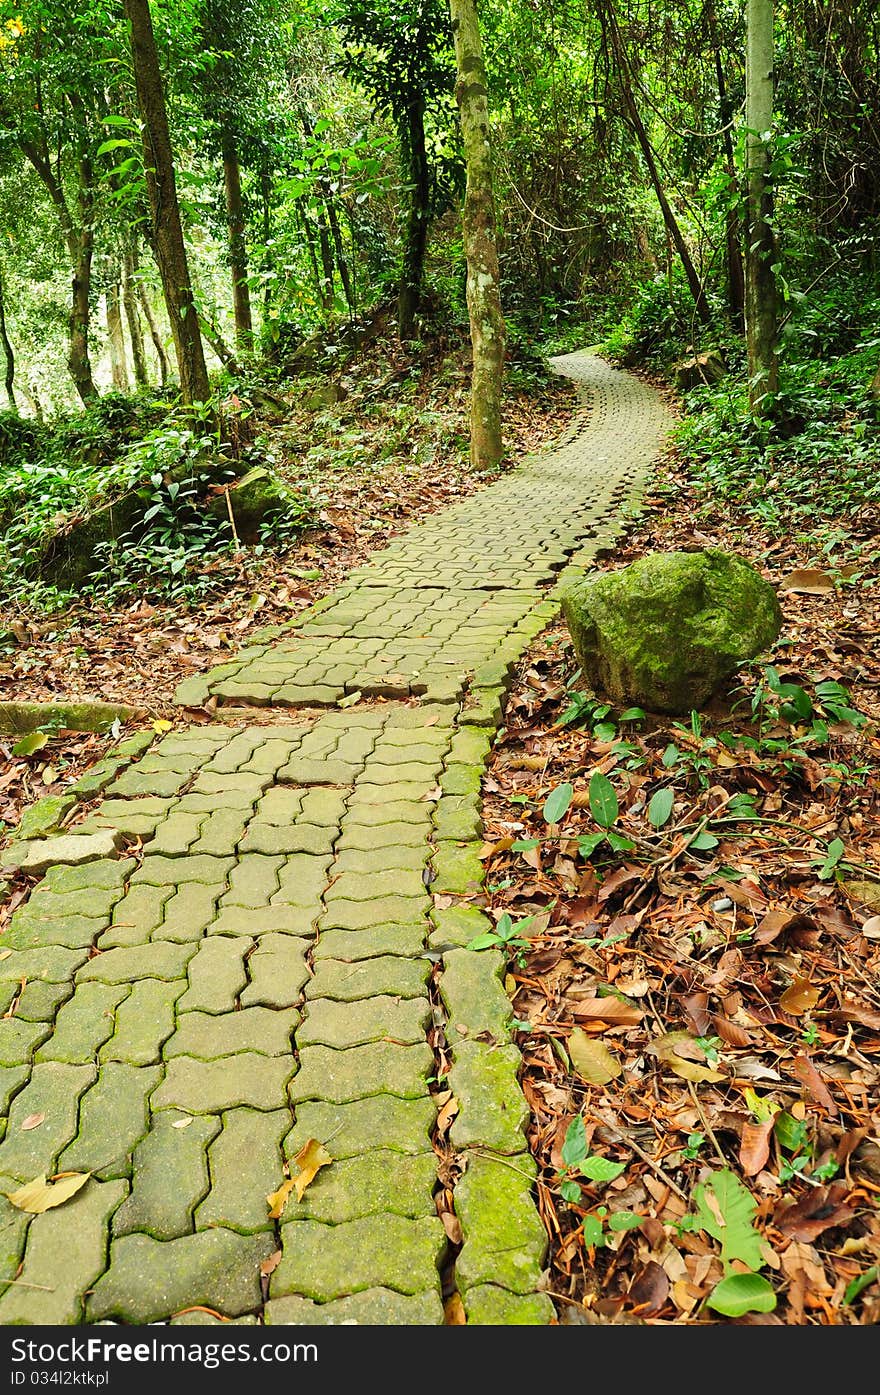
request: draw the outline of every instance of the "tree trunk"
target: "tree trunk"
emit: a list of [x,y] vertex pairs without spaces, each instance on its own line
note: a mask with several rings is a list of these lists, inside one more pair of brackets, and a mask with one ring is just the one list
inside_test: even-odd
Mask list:
[[683,270],[700,319],[706,324],[711,323],[711,313],[702,282],[694,264],[679,224],[666,195],[649,138],[633,94],[629,62],[614,12],[610,7],[605,11],[604,22],[612,43],[627,118],[641,150],[668,235],[674,246]]
[[119,284],[114,281],[107,288],[105,300],[106,306],[106,317],[111,363],[111,375],[114,388],[123,392],[129,392],[129,383],[127,370],[125,342]]
[[[729,310],[733,326],[742,333],[745,325],[745,273],[741,242],[740,218],[737,206],[731,206],[725,214],[725,243]],[[736,185],[736,168],[731,126],[733,112],[725,77],[718,39],[715,12],[710,8],[708,16],[713,47],[720,116],[723,129],[723,142],[725,154],[725,167],[733,189]]]
[[398,300],[398,333],[401,340],[414,338],[415,317],[420,305],[429,220],[430,175],[426,146],[424,122],[424,99],[417,93],[409,104],[407,129],[404,137],[408,182],[410,186],[409,205]]
[[94,384],[89,352],[90,299],[92,262],[94,245],[92,229],[84,225],[71,239],[71,257],[73,274],[71,307],[69,315],[69,349],[67,366],[80,399],[85,406],[98,395]]
[[0,269],[0,342],[3,348],[5,360],[4,384],[10,410],[14,412],[18,410],[14,392],[14,384],[15,362],[13,347],[9,338],[6,321],[2,267]]
[[135,380],[138,387],[146,387],[149,381],[143,334],[138,311],[135,283],[136,265],[136,254],[134,250],[128,250],[124,256],[123,265],[122,300],[132,348],[132,357]]
[[177,360],[182,401],[187,405],[208,400],[210,391],[204,353],[193,295],[177,195],[174,162],[160,70],[148,0],[124,0],[125,12],[131,27],[131,49],[138,103],[143,130],[146,187],[151,216],[153,243],[162,283]]
[[229,263],[231,271],[236,342],[240,350],[249,351],[253,345],[253,325],[249,287],[247,281],[248,272],[245,237],[245,223],[239,163],[234,137],[231,132],[224,132],[222,140],[222,153],[227,219],[229,234]]
[[873,378],[871,385],[871,391],[873,395],[880,397],[880,364],[878,367]]
[[199,321],[202,333],[219,360],[232,373],[238,375],[241,371],[240,365],[224,340],[220,331],[204,314],[200,314]]
[[167,385],[169,365],[161,332],[152,306],[143,283],[138,280],[136,284],[136,290],[138,302],[149,329],[152,342],[156,351],[159,368],[160,383],[163,388]]
[[459,109],[467,176],[462,222],[464,247],[467,264],[467,293],[473,360],[471,392],[471,461],[476,469],[494,468],[503,456],[501,429],[501,408],[505,329],[501,305],[492,162],[485,72],[475,0],[449,0],[457,66],[456,99]]
[[753,412],[758,415],[768,415],[778,388],[777,295],[773,264],[775,260],[775,240],[772,225],[772,193],[769,176],[769,148],[762,136],[770,130],[773,119],[774,80],[773,69],[774,41],[774,0],[748,0],[747,16],[746,87],[746,160],[747,182],[746,328],[749,368],[749,397]]

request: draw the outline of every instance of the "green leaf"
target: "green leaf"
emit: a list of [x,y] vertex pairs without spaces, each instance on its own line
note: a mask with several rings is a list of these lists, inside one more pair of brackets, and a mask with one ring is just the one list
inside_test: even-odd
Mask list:
[[595,822],[605,829],[609,828],[615,821],[618,816],[619,808],[618,799],[609,779],[602,772],[596,771],[591,778],[589,788],[589,799],[590,809]]
[[667,769],[672,767],[680,760],[680,753],[677,747],[673,743],[669,743],[665,749],[662,758],[662,764]]
[[721,1243],[721,1259],[726,1271],[734,1260],[739,1260],[753,1271],[763,1264],[762,1239],[751,1223],[757,1209],[753,1196],[730,1169],[723,1169],[714,1173],[708,1183],[694,1187],[694,1195],[700,1227]]
[[843,1305],[849,1305],[866,1288],[876,1281],[880,1272],[880,1266],[874,1265],[862,1274],[851,1281],[844,1292]]
[[574,792],[572,784],[568,782],[564,782],[552,790],[547,797],[543,807],[543,817],[547,823],[557,823],[563,818],[571,803]]
[[620,715],[620,721],[632,721],[643,720],[647,717],[645,711],[639,707],[629,707]]
[[571,1204],[575,1204],[580,1201],[582,1189],[579,1182],[572,1180],[561,1182],[559,1189],[562,1199]]
[[788,1111],[783,1111],[777,1116],[774,1126],[774,1133],[781,1146],[790,1152],[796,1153],[806,1146],[808,1134],[806,1120],[797,1120]]
[[579,853],[584,859],[588,859],[600,844],[604,841],[606,836],[604,832],[599,832],[583,836],[578,839],[578,849]]
[[835,838],[828,846],[826,858],[818,873],[819,880],[828,880],[841,859],[845,850],[843,842],[839,838]]
[[593,729],[593,736],[598,741],[612,741],[616,735],[616,725],[611,722],[599,722]]
[[567,1130],[561,1153],[562,1162],[569,1166],[576,1166],[586,1157],[587,1151],[586,1135],[584,1122],[581,1116],[577,1115],[572,1120]]
[[624,1231],[636,1228],[642,1224],[643,1217],[628,1211],[622,1211],[611,1214],[608,1221],[609,1228],[613,1231]]
[[477,936],[468,941],[466,947],[470,950],[480,950],[499,946],[499,937],[494,933],[488,933],[488,932]]
[[134,144],[130,139],[118,138],[106,140],[100,145],[95,153],[97,157],[114,150],[121,148],[129,148]]
[[612,830],[609,830],[606,835],[609,844],[613,851],[618,852],[626,852],[634,850],[637,845],[628,838],[616,833]]
[[777,1302],[776,1295],[769,1281],[761,1275],[736,1273],[722,1280],[715,1288],[707,1300],[707,1306],[725,1316],[738,1317],[750,1312],[769,1312],[775,1309]]
[[703,831],[690,841],[689,848],[698,851],[707,851],[718,846],[719,840],[707,831]]
[[19,756],[29,756],[39,750],[47,744],[49,737],[45,732],[35,731],[25,736],[12,747],[12,754]]
[[647,816],[650,823],[655,829],[659,829],[667,823],[672,813],[674,802],[674,791],[669,787],[658,789],[650,800],[647,810]]
[[529,851],[538,848],[541,844],[541,839],[521,839],[513,842],[511,846],[511,851]]
[[616,1163],[611,1160],[595,1155],[590,1155],[580,1165],[580,1170],[583,1175],[595,1182],[606,1182],[616,1179],[625,1169],[625,1163]]
[[603,1247],[605,1243],[602,1220],[595,1216],[584,1216],[582,1231],[585,1246]]

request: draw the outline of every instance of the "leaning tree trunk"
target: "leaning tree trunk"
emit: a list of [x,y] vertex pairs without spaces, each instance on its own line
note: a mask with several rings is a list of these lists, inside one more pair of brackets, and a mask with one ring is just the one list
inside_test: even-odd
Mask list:
[[178,366],[182,401],[187,405],[208,400],[210,391],[203,347],[193,295],[177,195],[174,163],[161,76],[148,0],[124,0],[125,12],[131,26],[131,49],[138,103],[143,130],[146,187],[151,216],[152,239],[165,297]]
[[471,392],[471,462],[478,469],[492,468],[502,459],[501,408],[505,329],[501,304],[492,162],[485,72],[475,0],[449,0],[457,67],[456,99],[459,109],[467,176],[462,222],[467,271],[467,293],[473,360]]
[[130,250],[125,253],[123,264],[122,299],[132,350],[132,358],[135,380],[138,387],[146,387],[149,381],[143,334],[138,309],[135,284],[136,260],[134,251]]
[[0,344],[2,344],[5,361],[4,384],[9,407],[12,412],[17,411],[17,405],[14,393],[15,360],[13,348],[7,331],[2,268],[0,268]]
[[94,242],[91,227],[85,226],[77,233],[72,233],[68,241],[72,267],[72,295],[69,315],[68,370],[81,400],[85,406],[98,395],[93,379],[89,350],[90,304],[91,277]]
[[156,353],[159,367],[160,383],[163,388],[167,385],[169,369],[168,360],[161,331],[154,312],[150,299],[142,282],[138,280],[136,284],[137,299],[144,318],[149,328],[150,334]]
[[114,388],[127,393],[129,389],[121,302],[119,285],[114,280],[108,287],[106,293],[106,317],[111,363],[111,375]]
[[409,204],[398,299],[398,333],[401,340],[413,339],[415,328],[415,317],[420,305],[429,220],[430,178],[424,123],[424,98],[419,94],[413,94],[407,115],[407,124],[403,139],[407,170],[407,181],[410,187]]
[[768,415],[778,388],[777,295],[774,269],[775,241],[772,225],[772,192],[769,173],[770,151],[765,137],[772,125],[774,92],[774,0],[748,0],[746,68],[746,157],[747,182],[746,329],[749,370],[749,399],[755,415]]
[[231,272],[235,331],[237,347],[245,352],[253,347],[253,323],[249,288],[247,280],[248,271],[246,249],[244,208],[242,196],[240,169],[237,151],[233,135],[227,131],[222,137],[222,156],[229,242],[229,263]]

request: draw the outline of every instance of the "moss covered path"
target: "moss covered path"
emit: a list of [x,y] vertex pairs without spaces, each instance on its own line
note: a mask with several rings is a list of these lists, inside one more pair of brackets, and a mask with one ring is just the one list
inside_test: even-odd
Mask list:
[[[531,1194],[532,1165],[500,953],[463,948],[490,924],[472,902],[481,882],[479,782],[513,665],[558,609],[553,590],[612,545],[671,424],[657,393],[591,355],[571,354],[554,365],[581,386],[584,408],[557,447],[405,534],[289,628],[179,689],[182,706],[216,705],[213,720],[131,739],[71,792],[84,806],[56,840],[50,821],[13,846],[15,859],[44,876],[12,918],[0,955],[0,1077],[7,1121],[0,1149],[0,1192],[58,1170],[92,1173],[74,1199],[33,1218],[0,1200],[0,1276],[0,1323],[213,1322],[207,1309],[244,1323],[443,1323],[443,1294],[457,1286],[469,1323],[542,1323],[554,1312],[539,1288],[546,1240]],[[311,1139],[333,1160],[272,1219],[267,1202]],[[443,1187],[453,1187],[462,1244],[451,1245],[435,1205],[439,1164]],[[440,1110],[451,1147],[442,1161],[431,1145]]]

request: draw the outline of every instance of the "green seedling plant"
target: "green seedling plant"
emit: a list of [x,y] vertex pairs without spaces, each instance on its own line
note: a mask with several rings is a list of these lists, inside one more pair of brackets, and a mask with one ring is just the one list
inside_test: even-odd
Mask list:
[[776,1307],[776,1297],[770,1282],[757,1272],[765,1262],[763,1238],[752,1224],[758,1208],[752,1195],[733,1172],[725,1168],[714,1172],[708,1181],[694,1188],[695,1214],[682,1219],[689,1223],[682,1228],[703,1230],[720,1244],[720,1256],[725,1275],[706,1300],[707,1307],[725,1316],[738,1317],[750,1312],[770,1312]]
[[514,923],[509,913],[505,912],[500,917],[494,928],[476,936],[468,942],[467,948],[476,951],[492,948],[499,949],[519,967],[524,967],[526,951],[530,948],[530,941],[521,934],[534,920],[532,915]]
[[[560,1155],[566,1169],[557,1175],[561,1197],[570,1204],[579,1204],[582,1196],[582,1184],[577,1178],[582,1177],[593,1183],[606,1183],[615,1179],[625,1170],[625,1165],[589,1152],[583,1118],[579,1114],[570,1122]],[[635,1228],[640,1225],[643,1218],[628,1210],[609,1214],[607,1207],[599,1206],[594,1213],[584,1217],[582,1231],[585,1246],[603,1247],[609,1242],[605,1231],[619,1232]]]

